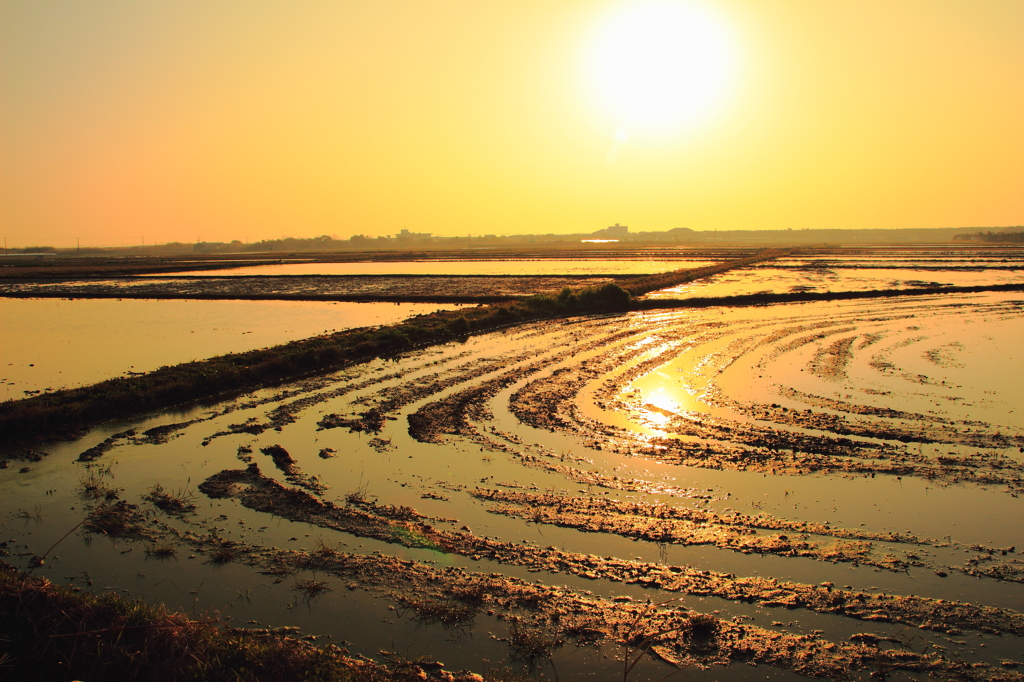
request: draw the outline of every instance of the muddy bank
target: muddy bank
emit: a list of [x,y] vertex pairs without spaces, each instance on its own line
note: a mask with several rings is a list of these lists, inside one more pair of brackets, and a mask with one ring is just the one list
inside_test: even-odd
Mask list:
[[483,676],[468,671],[448,672],[440,662],[406,661],[397,656],[383,662],[350,655],[348,651],[333,645],[317,648],[308,637],[301,637],[298,628],[239,628],[213,617],[193,617],[111,595],[96,596],[74,587],[63,587],[15,569],[0,560],[0,603],[5,615],[0,643],[6,678],[23,680],[90,679],[144,679],[148,680],[227,679],[242,671],[252,679],[346,680],[364,682],[437,680],[445,682],[483,682]]
[[[904,534],[880,533],[832,527],[826,524],[788,521],[764,515],[755,516],[613,500],[550,494],[535,494],[513,491],[477,489],[471,492],[475,498],[500,503],[489,508],[494,513],[526,519],[534,523],[544,523],[602,533],[610,533],[653,542],[686,545],[711,545],[740,552],[814,558],[818,560],[869,565],[904,573],[908,567],[926,565],[912,551],[888,546],[879,549],[876,543],[932,544]],[[786,533],[764,532],[780,529]]]
[[598,286],[611,282],[636,279],[628,276],[418,276],[414,275],[382,276],[341,275],[321,276],[279,276],[256,275],[225,277],[186,277],[168,278],[144,277],[94,281],[62,282],[0,280],[0,297],[185,299],[208,300],[290,300],[313,301],[493,303],[538,294],[556,294],[566,287]]
[[141,274],[173,273],[184,268],[213,271],[231,268],[283,263],[282,258],[233,258],[193,256],[184,258],[164,257],[105,257],[101,256],[85,257],[74,257],[63,256],[48,258],[16,261],[12,259],[0,265],[0,281],[34,281],[73,280],[84,278],[128,277]]

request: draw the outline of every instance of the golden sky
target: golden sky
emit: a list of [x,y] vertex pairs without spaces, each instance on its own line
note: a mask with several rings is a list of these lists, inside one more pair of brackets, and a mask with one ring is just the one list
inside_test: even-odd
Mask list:
[[441,235],[590,232],[619,221],[634,230],[697,229],[875,228],[1018,225],[1024,223],[1024,8],[1022,0],[642,0],[628,1],[330,0],[298,2],[259,0],[8,0],[0,4],[0,231],[14,246],[31,242],[64,246],[78,236],[83,244],[248,239],[322,235],[393,234],[402,228]]

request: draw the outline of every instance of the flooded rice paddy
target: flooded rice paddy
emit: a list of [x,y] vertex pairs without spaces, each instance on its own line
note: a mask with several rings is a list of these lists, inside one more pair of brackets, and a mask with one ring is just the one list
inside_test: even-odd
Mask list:
[[[715,264],[718,260],[683,258],[634,258],[630,259],[588,258],[561,259],[557,258],[530,259],[526,258],[473,260],[469,259],[437,259],[410,261],[373,261],[338,263],[290,263],[223,269],[216,271],[217,276],[250,276],[254,275],[277,276],[360,275],[440,275],[475,276],[628,275],[652,274],[685,268],[695,268]],[[209,271],[188,271],[174,274],[183,275],[210,275]]]
[[206,275],[185,277],[147,276],[67,281],[0,282],[0,295],[25,296],[110,298],[115,297],[148,298],[343,300],[355,302],[381,301],[422,302],[476,302],[500,300],[539,294],[556,294],[566,287],[599,286],[625,277],[621,275],[553,276],[438,276],[428,275],[394,276],[349,275],[231,276],[223,277]]
[[906,249],[895,255],[890,250],[867,249],[863,250],[825,250],[817,254],[803,254],[799,257],[779,259],[747,268],[733,270],[680,286],[653,292],[646,298],[675,299],[695,297],[717,297],[764,293],[868,291],[879,289],[908,289],[950,286],[983,286],[1024,283],[1024,250],[1014,249],[976,250],[966,258],[962,252],[937,249],[920,250]]
[[986,258],[977,257],[968,261],[934,257],[929,259],[911,258],[906,260],[872,257],[837,257],[830,255],[819,258],[780,259],[759,265],[731,270],[691,283],[650,293],[646,298],[673,299],[709,296],[714,297],[766,293],[868,291],[882,289],[918,289],[936,287],[980,287],[1011,284],[1024,284],[1024,252],[1015,252]]
[[362,326],[385,325],[439,309],[456,309],[459,305],[275,301],[242,301],[31,299],[0,299],[0,401],[18,399],[35,392],[86,385],[133,372],[138,373],[193,360],[276,345],[330,331]]
[[197,613],[216,613],[246,627],[296,627],[365,655],[421,656],[478,672],[506,665],[549,680],[619,679],[634,659],[628,680],[657,680],[682,665],[693,679],[869,678],[1020,679],[1024,645],[1024,384],[1024,303],[1018,294],[1000,293],[621,314],[527,324],[178,413],[101,427],[79,441],[10,452],[0,479],[5,559],[60,582],[139,596]]

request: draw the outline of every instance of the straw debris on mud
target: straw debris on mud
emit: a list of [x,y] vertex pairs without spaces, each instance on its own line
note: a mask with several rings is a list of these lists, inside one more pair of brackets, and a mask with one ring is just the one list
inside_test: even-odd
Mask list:
[[[426,523],[413,510],[395,514],[395,507],[374,505],[365,510],[317,499],[301,491],[286,488],[250,467],[248,471],[224,471],[200,485],[200,490],[214,498],[237,497],[244,506],[285,518],[406,546],[459,554],[476,559],[486,558],[504,564],[525,566],[553,573],[563,573],[630,584],[693,595],[708,596],[789,608],[802,608],[870,621],[893,622],[942,632],[968,628],[986,632],[1024,635],[1024,615],[1012,611],[941,600],[850,591],[828,586],[804,585],[767,578],[741,577],[678,566],[668,566],[582,554],[479,537],[467,531],[440,530]],[[334,559],[316,552],[301,559],[299,566],[327,570]]]

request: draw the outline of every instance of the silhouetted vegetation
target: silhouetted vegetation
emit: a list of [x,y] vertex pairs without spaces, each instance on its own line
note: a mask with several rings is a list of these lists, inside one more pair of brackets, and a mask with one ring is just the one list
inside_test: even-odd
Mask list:
[[48,246],[27,246],[25,247],[10,247],[5,250],[7,254],[21,255],[46,254],[54,254],[58,253],[58,249],[56,247]]
[[349,658],[346,651],[332,645],[321,650],[294,637],[294,631],[248,630],[229,627],[213,618],[194,619],[167,609],[111,594],[96,596],[74,588],[54,585],[44,578],[31,576],[0,561],[0,610],[5,615],[0,625],[0,668],[3,677],[27,682],[76,679],[87,680],[210,681],[305,680],[309,682],[378,682],[428,679],[414,661],[398,661],[390,665]]
[[994,232],[990,231],[984,232],[979,231],[977,234],[961,234],[953,237],[953,241],[979,242],[988,243],[1024,243],[1024,231],[1014,231]]
[[[19,257],[46,254],[74,256],[123,254],[157,256],[191,255],[196,256],[255,254],[387,252],[407,255],[410,250],[431,251],[473,248],[585,248],[591,251],[620,248],[625,245],[697,245],[714,248],[747,245],[752,247],[824,244],[900,244],[947,243],[951,241],[990,241],[976,238],[976,234],[1006,233],[1010,230],[1021,230],[1022,226],[967,226],[961,227],[911,228],[839,228],[700,230],[678,227],[665,230],[610,232],[608,228],[571,234],[537,233],[503,235],[447,236],[403,230],[400,234],[384,235],[354,234],[346,239],[333,234],[314,237],[286,237],[249,242],[236,239],[229,241],[168,242],[156,244],[123,244],[118,247],[56,247],[49,245],[9,247],[5,254]],[[595,244],[594,239],[609,241]]]

